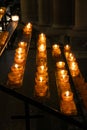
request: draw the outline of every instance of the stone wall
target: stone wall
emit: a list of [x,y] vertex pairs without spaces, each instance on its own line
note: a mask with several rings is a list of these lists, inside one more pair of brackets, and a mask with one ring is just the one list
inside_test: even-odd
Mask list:
[[[20,0],[21,8],[21,17],[22,21],[26,23],[27,22],[31,21],[33,23],[36,28],[41,29],[48,33],[52,33],[51,32],[55,34],[60,33],[68,34],[71,35],[75,35],[79,34],[86,35],[87,25],[87,18],[86,14],[87,10],[87,0]],[[81,32],[82,30],[86,32],[83,33]]]

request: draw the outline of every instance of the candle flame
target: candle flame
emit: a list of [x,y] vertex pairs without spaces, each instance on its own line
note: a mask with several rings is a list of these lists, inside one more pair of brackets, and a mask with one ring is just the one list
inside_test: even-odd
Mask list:
[[44,70],[44,65],[42,65],[40,66],[41,70]]
[[15,68],[18,68],[19,65],[17,64],[15,64]]
[[65,93],[67,97],[71,94],[70,93],[69,91],[65,91],[67,92]]
[[40,52],[41,51],[45,51],[46,48],[45,48],[44,44],[41,44],[39,47]]
[[40,80],[41,83],[43,81],[43,77],[40,77],[39,81]]
[[27,28],[31,28],[32,26],[31,22],[30,24],[29,22],[26,26]]

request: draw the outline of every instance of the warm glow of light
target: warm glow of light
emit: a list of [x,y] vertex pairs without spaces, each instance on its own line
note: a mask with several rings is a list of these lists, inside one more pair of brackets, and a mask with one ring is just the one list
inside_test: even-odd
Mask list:
[[42,34],[39,34],[39,38],[38,39],[39,42],[46,42],[46,37],[44,33],[40,33]]
[[19,21],[19,16],[18,15],[15,15],[11,16],[12,21],[17,22],[15,21]]
[[64,50],[66,51],[70,51],[71,48],[70,45],[66,44],[68,45],[65,45]]
[[78,67],[77,63],[73,61],[73,62],[70,63],[70,67],[73,71],[74,70],[78,69]]
[[43,82],[43,77],[39,77],[39,81],[42,82]]
[[19,68],[17,67],[20,65],[16,64],[14,66],[15,68]]
[[27,43],[25,42],[19,42],[18,46],[19,44],[19,47],[26,47],[27,45]]
[[70,92],[68,91],[66,91],[65,96],[67,96],[67,98],[70,94]]
[[32,28],[32,24],[30,23],[29,23],[25,26],[28,28]]
[[42,52],[46,50],[46,48],[44,44],[41,44],[38,49],[38,50]]
[[54,50],[59,48],[59,45],[55,44],[51,47],[54,49]]
[[58,73],[61,75],[67,74],[67,70],[60,70]]
[[61,61],[60,61],[56,63],[57,68],[64,68],[65,66],[65,62]]

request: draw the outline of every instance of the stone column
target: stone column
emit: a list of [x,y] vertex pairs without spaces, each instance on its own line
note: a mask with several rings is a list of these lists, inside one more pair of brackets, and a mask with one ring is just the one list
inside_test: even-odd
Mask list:
[[37,13],[38,9],[37,1],[35,0],[20,0],[21,14],[21,19],[23,22],[27,22],[32,21],[33,22],[37,22],[38,18],[38,11]]
[[38,0],[38,25],[42,25],[42,26],[46,25],[50,25],[52,21],[51,20],[52,15],[51,17],[52,10],[51,8],[52,4],[51,6],[52,0]]
[[73,8],[72,3],[73,5],[73,0],[53,0],[53,26],[56,27],[60,27],[58,28],[65,27],[72,26],[73,23],[72,18],[73,11],[72,6]]
[[75,0],[75,29],[80,30],[87,30],[87,13],[86,15],[87,9],[87,0]]

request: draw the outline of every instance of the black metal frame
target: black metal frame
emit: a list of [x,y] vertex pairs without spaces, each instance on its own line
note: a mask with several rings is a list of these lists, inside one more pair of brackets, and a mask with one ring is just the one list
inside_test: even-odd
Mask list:
[[[31,105],[37,107],[37,108],[49,113],[50,114],[58,118],[59,119],[60,119],[66,122],[67,123],[74,125],[79,128],[82,128],[83,130],[87,128],[86,122],[83,118],[84,118],[84,115],[82,110],[80,107],[80,110],[82,114],[81,116],[82,116],[82,121],[78,119],[73,117],[74,116],[69,116],[65,115],[59,111],[50,107],[49,106],[35,100],[29,97],[25,96],[22,94],[12,89],[8,88],[2,84],[0,84],[0,90],[11,96],[15,97],[13,98],[17,98],[17,99],[22,101],[25,105],[25,115],[12,116],[12,119],[25,119],[26,123],[26,130],[29,130],[30,128],[30,118],[34,118],[43,117],[40,115],[30,116],[29,109],[29,105]],[[23,37],[22,39],[24,38],[25,40],[29,38],[26,36],[27,37]],[[29,43],[30,43],[31,37],[30,35]],[[73,85],[74,85],[72,81],[71,81]],[[9,31],[9,28],[8,29]]]
[[86,126],[85,122],[82,121],[82,122],[70,116],[65,115],[58,111],[48,106],[44,105],[44,104],[34,100],[31,98],[25,96],[17,92],[2,85],[0,85],[0,90],[6,93],[6,94],[10,94],[9,95],[14,97],[24,102],[25,103],[25,107],[28,108],[24,110],[26,110],[25,114],[26,112],[26,116],[27,118],[28,117],[27,119],[26,117],[26,126],[26,130],[29,130],[29,113],[29,109],[28,105],[32,105],[44,111],[49,113],[49,114],[53,115],[58,118],[65,121],[67,123],[69,123],[83,129],[83,130],[86,129],[87,129],[87,124]]

